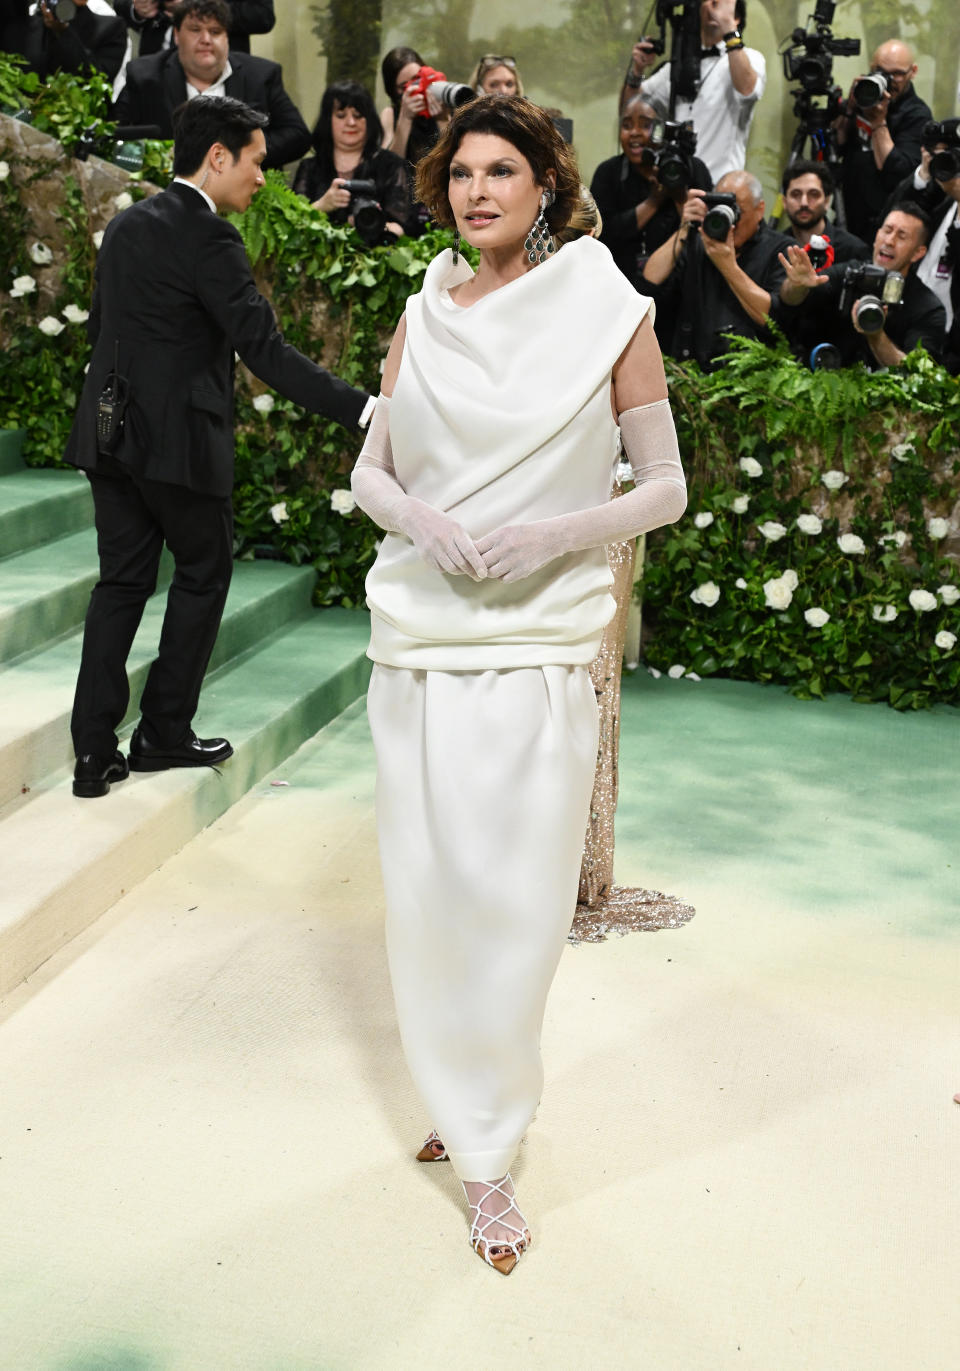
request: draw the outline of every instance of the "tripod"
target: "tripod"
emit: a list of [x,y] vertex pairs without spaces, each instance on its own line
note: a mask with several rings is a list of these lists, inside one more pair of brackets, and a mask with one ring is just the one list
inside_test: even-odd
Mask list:
[[803,158],[806,144],[810,141],[810,160],[828,164],[834,179],[834,210],[838,226],[846,227],[846,217],[841,184],[841,161],[833,123],[845,110],[839,87],[831,91],[823,93],[827,102],[822,105],[814,103],[817,97],[803,88],[794,92],[794,114],[798,121],[798,126],[791,145],[788,166]]

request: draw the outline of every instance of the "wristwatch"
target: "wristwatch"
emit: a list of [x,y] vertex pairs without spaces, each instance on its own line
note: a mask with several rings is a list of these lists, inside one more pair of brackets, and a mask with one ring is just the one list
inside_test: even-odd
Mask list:
[[722,41],[728,53],[742,49],[744,45],[741,32],[739,28],[735,28],[728,33],[722,36]]

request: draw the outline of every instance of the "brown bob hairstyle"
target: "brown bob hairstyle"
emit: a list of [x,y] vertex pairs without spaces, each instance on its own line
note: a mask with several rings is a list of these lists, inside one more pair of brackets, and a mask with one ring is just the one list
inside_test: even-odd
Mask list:
[[566,225],[578,203],[580,195],[580,177],[575,158],[547,114],[528,98],[491,95],[478,98],[458,109],[435,146],[421,159],[416,170],[416,194],[440,226],[454,227],[455,222],[448,198],[449,168],[464,137],[471,133],[495,135],[512,144],[530,165],[536,184],[547,185],[547,173],[554,171],[556,178],[554,203],[545,211],[550,230],[555,233]]

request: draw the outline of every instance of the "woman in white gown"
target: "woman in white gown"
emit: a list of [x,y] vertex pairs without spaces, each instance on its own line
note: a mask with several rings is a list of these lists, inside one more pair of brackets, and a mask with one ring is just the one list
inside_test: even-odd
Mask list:
[[[385,364],[381,397],[352,481],[357,501],[387,533],[367,581],[373,662],[368,709],[377,757],[378,834],[387,906],[387,948],[403,1047],[414,1079],[463,1185],[471,1211],[471,1244],[487,1262],[507,1274],[531,1240],[508,1169],[538,1103],[543,1081],[539,1040],[546,999],[575,910],[581,854],[597,754],[597,705],[588,670],[615,606],[605,546],[679,518],[685,506],[684,482],[648,300],[628,286],[605,247],[586,237],[557,249],[552,234],[567,222],[580,194],[577,165],[548,117],[527,99],[492,96],[463,107],[418,170],[418,198],[482,253],[477,273],[448,249],[430,264],[421,293],[410,298]],[[618,449],[618,422],[637,488],[614,502],[609,499]]]

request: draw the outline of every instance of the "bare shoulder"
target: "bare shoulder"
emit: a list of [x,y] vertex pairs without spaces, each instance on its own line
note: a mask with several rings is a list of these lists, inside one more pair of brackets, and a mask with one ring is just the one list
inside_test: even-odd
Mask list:
[[404,348],[406,327],[404,314],[400,319],[385,360],[381,386],[381,393],[388,397],[392,396],[399,371]]

